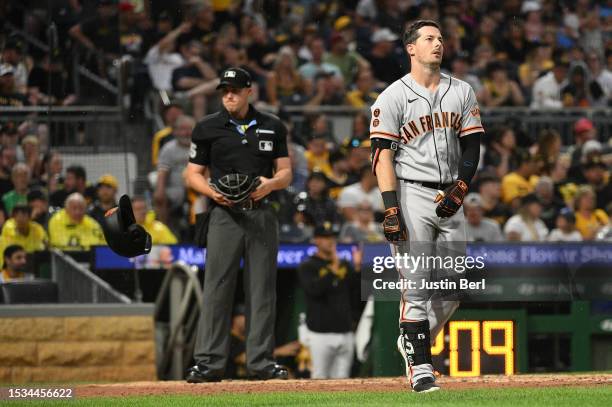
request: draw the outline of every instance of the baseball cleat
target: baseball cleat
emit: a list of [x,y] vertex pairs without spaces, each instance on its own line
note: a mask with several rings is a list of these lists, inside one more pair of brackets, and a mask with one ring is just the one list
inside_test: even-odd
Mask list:
[[416,381],[412,386],[412,391],[419,393],[431,392],[440,390],[440,387],[435,383],[435,379],[430,377],[426,377]]

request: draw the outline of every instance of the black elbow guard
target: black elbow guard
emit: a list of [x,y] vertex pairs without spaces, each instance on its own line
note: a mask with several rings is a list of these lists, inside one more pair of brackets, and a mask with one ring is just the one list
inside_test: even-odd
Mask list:
[[376,167],[381,151],[385,149],[389,149],[393,151],[397,151],[398,146],[398,142],[389,140],[384,138],[376,137],[370,139],[371,143],[371,150],[372,172],[376,176]]

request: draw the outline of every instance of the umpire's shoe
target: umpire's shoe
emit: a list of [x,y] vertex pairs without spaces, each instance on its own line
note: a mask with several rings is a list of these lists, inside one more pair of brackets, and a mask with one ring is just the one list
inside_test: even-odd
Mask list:
[[288,372],[287,368],[278,364],[274,364],[262,370],[256,371],[251,371],[251,379],[256,380],[270,380],[274,379],[281,380],[288,380]]
[[214,370],[209,369],[201,365],[197,364],[192,367],[188,369],[187,374],[186,381],[189,383],[219,382],[222,378],[223,373],[222,371]]

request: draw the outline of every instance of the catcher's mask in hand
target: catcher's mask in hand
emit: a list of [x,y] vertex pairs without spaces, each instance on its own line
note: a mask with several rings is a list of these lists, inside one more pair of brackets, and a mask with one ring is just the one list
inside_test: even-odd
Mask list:
[[240,204],[249,199],[251,193],[259,186],[260,182],[259,177],[255,177],[244,174],[236,173],[228,174],[221,177],[215,182],[210,182],[210,186],[216,191],[220,193],[234,205]]

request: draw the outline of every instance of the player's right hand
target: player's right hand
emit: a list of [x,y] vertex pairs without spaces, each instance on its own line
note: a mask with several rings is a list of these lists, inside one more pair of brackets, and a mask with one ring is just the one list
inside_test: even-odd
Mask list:
[[222,194],[214,190],[212,190],[212,194],[210,196],[218,205],[225,206],[232,206],[232,202],[231,202]]
[[385,210],[385,218],[382,224],[384,230],[384,234],[387,240],[390,242],[406,241],[408,236],[407,235],[407,230],[400,213],[399,207],[391,207]]

